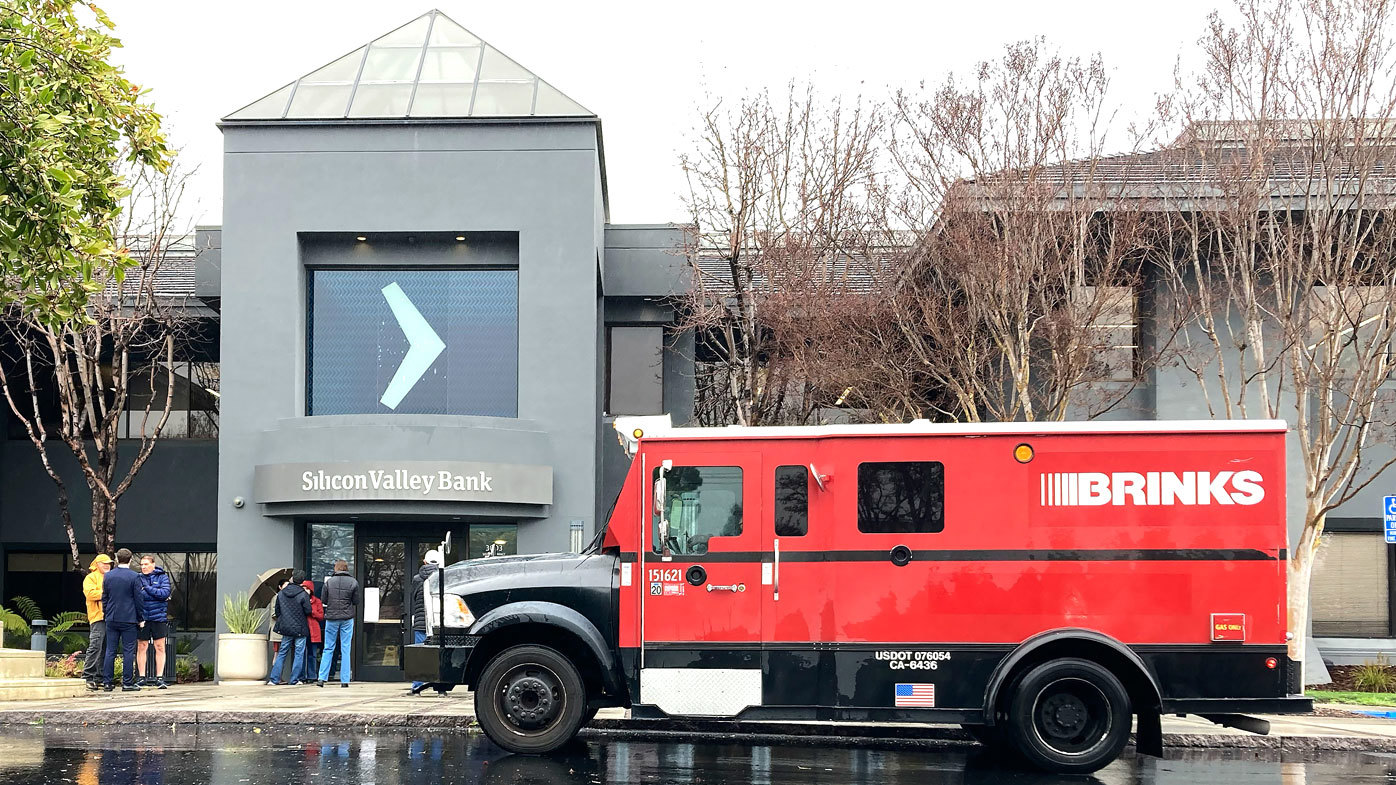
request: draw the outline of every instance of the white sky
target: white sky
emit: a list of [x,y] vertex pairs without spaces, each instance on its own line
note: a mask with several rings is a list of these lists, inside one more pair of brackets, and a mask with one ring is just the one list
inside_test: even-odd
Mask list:
[[[1112,94],[1125,114],[1148,112],[1155,93],[1170,85],[1175,58],[1203,33],[1207,12],[1230,0],[1174,0],[1166,4],[1092,0],[1046,3],[1039,0],[800,2],[705,0],[697,3],[612,0],[601,3],[512,1],[489,3],[437,0],[439,9],[597,114],[603,119],[612,219],[619,223],[682,221],[686,218],[680,197],[684,185],[677,162],[706,95],[736,98],[749,88],[782,87],[790,78],[810,79],[830,94],[882,96],[895,87],[940,81],[950,71],[966,72],[976,62],[997,56],[1005,43],[1043,35],[1066,56],[1101,52],[1112,75]],[[345,0],[98,0],[114,20],[125,47],[116,57],[134,81],[153,90],[152,100],[167,119],[167,136],[199,170],[185,200],[190,222],[221,224],[221,135],[214,124],[221,117],[432,8],[428,3]]]

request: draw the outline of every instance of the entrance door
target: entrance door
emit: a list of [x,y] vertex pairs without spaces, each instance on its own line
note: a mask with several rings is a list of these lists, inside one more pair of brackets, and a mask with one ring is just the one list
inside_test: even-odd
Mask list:
[[[672,714],[732,716],[748,706],[761,705],[762,532],[760,522],[760,455],[740,453],[706,453],[675,458],[668,470],[655,469],[648,483],[647,497],[651,523],[641,566],[642,634],[641,700]],[[665,483],[657,511],[653,497],[662,470]],[[665,457],[657,454],[655,464]]]
[[403,674],[401,664],[402,647],[406,641],[404,629],[410,626],[409,608],[410,576],[407,571],[408,538],[362,538],[359,543],[360,582],[363,589],[361,633],[355,635],[358,665],[355,677],[363,680],[384,681],[401,680]]
[[[357,665],[354,678],[373,681],[400,681],[404,679],[402,665],[403,647],[413,642],[412,619],[414,610],[413,579],[423,564],[427,551],[438,549],[446,531],[422,526],[422,531],[409,535],[361,534],[359,538],[359,578],[364,594],[359,625],[363,632],[355,635]],[[448,565],[467,558],[464,547],[465,540],[463,527],[451,530],[455,546],[445,559]],[[498,534],[495,528],[481,527],[482,536]],[[372,613],[376,605],[376,618]]]

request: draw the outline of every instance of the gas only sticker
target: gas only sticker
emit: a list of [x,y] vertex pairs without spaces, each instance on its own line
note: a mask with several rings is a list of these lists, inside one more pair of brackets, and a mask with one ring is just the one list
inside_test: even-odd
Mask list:
[[941,662],[945,662],[951,660],[951,651],[938,651],[880,650],[874,652],[875,660],[886,662],[890,670],[938,670]]

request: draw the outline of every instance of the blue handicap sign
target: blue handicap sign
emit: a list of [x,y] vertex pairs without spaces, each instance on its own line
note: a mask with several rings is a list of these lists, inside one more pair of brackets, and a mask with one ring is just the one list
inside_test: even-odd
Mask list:
[[1388,543],[1396,543],[1396,496],[1385,496],[1383,504],[1383,513],[1385,540]]

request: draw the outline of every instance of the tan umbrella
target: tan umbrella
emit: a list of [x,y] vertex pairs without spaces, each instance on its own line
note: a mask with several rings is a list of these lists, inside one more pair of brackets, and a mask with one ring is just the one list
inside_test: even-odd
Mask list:
[[261,608],[270,605],[277,593],[279,584],[291,577],[293,570],[289,567],[272,569],[261,573],[255,580],[249,593],[249,608]]

